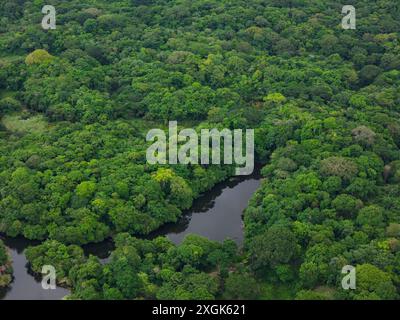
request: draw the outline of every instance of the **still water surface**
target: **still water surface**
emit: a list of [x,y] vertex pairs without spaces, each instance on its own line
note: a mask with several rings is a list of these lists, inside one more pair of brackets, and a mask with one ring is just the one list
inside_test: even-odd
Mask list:
[[209,192],[197,199],[194,203],[192,207],[177,223],[165,225],[150,235],[150,237],[165,235],[176,244],[180,243],[186,235],[191,233],[200,235],[216,241],[222,241],[227,238],[233,239],[240,245],[243,241],[243,224],[242,215],[244,210],[247,206],[250,198],[258,188],[260,184],[260,178],[258,174],[254,174],[246,178],[234,178],[227,182],[220,183]]
[[41,284],[41,280],[33,275],[26,266],[27,262],[25,255],[23,253],[26,247],[39,244],[39,242],[30,241],[23,238],[5,238],[0,236],[0,237],[8,248],[13,260],[13,273],[14,279],[11,285],[7,288],[0,288],[0,299],[9,300],[58,300],[69,294],[69,290],[57,286],[57,290],[43,290]]
[[[252,195],[258,188],[260,184],[260,175],[256,173],[251,176],[243,178],[233,178],[226,182],[221,183],[195,201],[191,209],[176,223],[166,225],[151,234],[148,238],[165,235],[178,245],[188,233],[195,233],[216,241],[222,241],[227,238],[233,239],[240,245],[243,240],[243,229],[242,214]],[[58,300],[69,294],[69,290],[58,286],[56,290],[42,290],[40,279],[31,274],[27,266],[27,261],[23,251],[28,247],[39,243],[21,238],[9,238],[0,236],[10,251],[13,260],[14,280],[9,288],[0,290],[0,299],[11,300]],[[98,256],[102,262],[106,262],[114,247],[112,241],[108,240],[98,244],[91,244],[83,247],[86,255],[91,254]]]

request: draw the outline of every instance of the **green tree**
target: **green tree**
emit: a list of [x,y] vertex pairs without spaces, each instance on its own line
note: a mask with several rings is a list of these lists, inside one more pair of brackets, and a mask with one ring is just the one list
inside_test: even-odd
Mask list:
[[389,274],[370,264],[363,264],[356,267],[357,277],[357,287],[355,295],[355,299],[368,299],[376,297],[376,298],[385,300],[388,299],[395,299],[398,297],[395,286],[393,284]]
[[296,256],[297,244],[296,239],[292,231],[284,226],[276,225],[271,227],[262,234],[255,237],[249,244],[249,250],[251,265],[256,270],[265,270],[265,268],[273,268],[280,264],[285,264],[290,262]]

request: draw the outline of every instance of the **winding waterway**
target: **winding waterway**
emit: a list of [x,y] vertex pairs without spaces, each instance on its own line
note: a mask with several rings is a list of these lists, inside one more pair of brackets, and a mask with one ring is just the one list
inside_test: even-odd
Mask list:
[[[229,237],[240,245],[243,240],[243,226],[242,213],[247,206],[249,200],[260,184],[260,177],[257,172],[247,177],[236,177],[217,185],[211,190],[196,200],[190,210],[184,214],[177,223],[165,225],[147,238],[152,238],[165,235],[178,245],[186,235],[192,233],[201,235],[212,240],[221,241]],[[43,290],[39,279],[30,273],[24,251],[28,247],[39,243],[20,238],[10,238],[0,236],[11,253],[13,261],[14,279],[9,288],[0,290],[0,299],[11,300],[58,300],[69,294],[69,290],[58,286],[56,290]],[[112,241],[108,240],[101,243],[84,246],[85,255],[92,254],[97,256],[105,263],[114,247]]]

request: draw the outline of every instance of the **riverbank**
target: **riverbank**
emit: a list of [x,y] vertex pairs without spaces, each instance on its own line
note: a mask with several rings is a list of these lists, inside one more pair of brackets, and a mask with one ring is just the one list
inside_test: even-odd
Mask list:
[[[206,237],[211,240],[222,241],[227,238],[231,238],[240,246],[243,240],[243,226],[242,215],[252,195],[258,188],[260,184],[260,174],[258,169],[252,176],[233,177],[224,182],[219,183],[210,190],[194,201],[192,208],[184,213],[177,223],[165,225],[144,238],[151,239],[160,236],[167,236],[174,244],[179,244],[185,236],[192,233]],[[23,251],[29,246],[34,246],[41,243],[37,241],[32,241],[22,238],[10,238],[2,236],[6,246],[9,250],[13,259],[14,271],[14,280],[7,290],[0,290],[0,299],[24,299],[47,300],[60,300],[71,292],[67,289],[58,286],[56,290],[43,290],[40,281],[40,276],[35,275],[28,269],[28,262]],[[86,256],[93,255],[97,256],[103,264],[108,262],[111,253],[115,248],[112,238],[99,243],[95,243],[82,246]]]

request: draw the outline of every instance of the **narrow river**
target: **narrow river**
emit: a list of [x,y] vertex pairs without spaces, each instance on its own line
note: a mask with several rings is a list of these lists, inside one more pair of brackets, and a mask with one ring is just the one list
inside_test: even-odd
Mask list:
[[187,234],[194,233],[206,237],[211,240],[222,241],[227,238],[233,239],[240,245],[243,241],[243,222],[242,215],[244,210],[247,206],[250,198],[258,188],[260,184],[260,178],[258,174],[255,174],[246,178],[233,178],[229,181],[218,184],[209,192],[195,200],[192,207],[177,223],[165,225],[158,230],[149,235],[150,238],[165,235],[175,244],[179,244]]
[[[165,235],[178,245],[188,233],[199,234],[212,240],[221,241],[227,238],[233,239],[240,245],[243,240],[243,228],[242,213],[247,206],[249,200],[260,184],[260,176],[256,172],[252,176],[244,177],[236,177],[226,182],[221,183],[195,201],[191,209],[176,223],[166,225],[151,234],[149,238]],[[12,254],[14,274],[14,280],[9,288],[5,289],[0,288],[0,299],[11,300],[58,300],[69,294],[69,290],[59,287],[55,290],[42,290],[40,279],[34,277],[27,268],[27,262],[24,252],[26,247],[39,244],[22,238],[9,238],[0,236]],[[113,241],[105,241],[101,243],[84,246],[85,253],[98,256],[105,263],[113,249]]]

